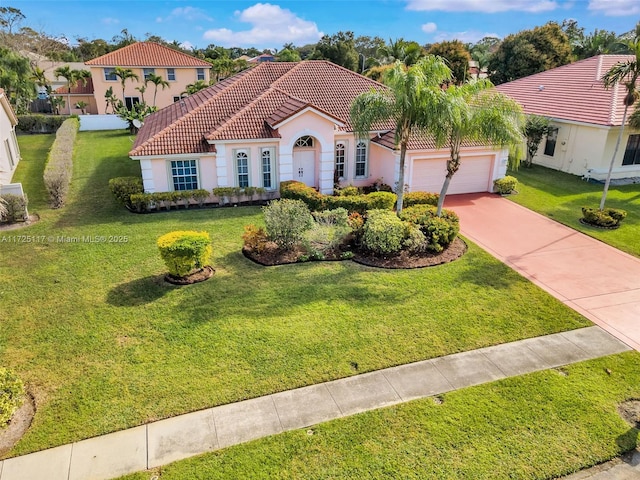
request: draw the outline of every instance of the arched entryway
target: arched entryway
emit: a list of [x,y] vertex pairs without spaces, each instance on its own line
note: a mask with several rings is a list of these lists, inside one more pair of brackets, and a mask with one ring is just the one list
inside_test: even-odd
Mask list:
[[318,141],[313,137],[306,135],[298,138],[294,144],[293,149],[293,180],[299,181],[311,187],[317,187],[316,176],[316,162]]

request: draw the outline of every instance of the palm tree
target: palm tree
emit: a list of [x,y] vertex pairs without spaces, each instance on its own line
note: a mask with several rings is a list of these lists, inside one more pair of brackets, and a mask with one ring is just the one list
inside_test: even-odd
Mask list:
[[624,108],[622,121],[605,182],[604,188],[599,207],[602,212],[604,208],[610,182],[613,168],[625,126],[628,112],[628,108],[634,104],[638,98],[639,94],[637,86],[637,82],[640,75],[640,21],[636,27],[634,38],[623,42],[629,49],[634,58],[625,62],[618,63],[609,69],[602,78],[604,87],[608,89],[614,87],[619,83],[623,83],[626,90],[626,94],[623,100]]
[[79,81],[86,85],[87,79],[91,77],[91,73],[87,70],[80,70],[72,69],[67,65],[63,67],[59,67],[54,70],[54,75],[58,78],[63,77],[67,82],[67,104],[69,107],[69,113],[71,113],[71,108],[70,93],[71,89],[78,85]]
[[57,96],[52,96],[50,97],[50,101],[53,110],[56,115],[60,115],[60,109],[65,107],[65,102],[64,98]]
[[424,54],[422,47],[416,41],[407,41],[401,38],[394,41],[389,39],[389,44],[379,48],[377,53],[384,58],[383,63],[388,64],[397,61],[401,61],[406,67],[415,64]]
[[118,109],[118,105],[117,105],[119,101],[116,97],[113,91],[113,87],[111,86],[110,86],[105,93],[105,100],[106,104],[105,113],[107,113],[109,107],[111,107],[113,113],[115,114],[117,109]]
[[154,92],[153,103],[154,107],[156,104],[156,98],[157,92],[159,85],[163,90],[170,86],[169,82],[163,79],[162,76],[152,73],[147,76],[145,80],[145,85],[150,82],[154,84],[155,88]]
[[139,79],[138,75],[134,73],[132,69],[119,67],[117,65],[114,70],[114,74],[120,79],[122,88],[123,96],[123,101],[126,105],[125,90],[125,84],[127,79],[135,79],[137,82]]
[[196,82],[192,84],[188,84],[185,91],[181,92],[181,95],[191,95],[209,86],[204,80],[197,80]]
[[434,127],[433,120],[437,116],[433,114],[442,103],[443,92],[439,85],[451,79],[451,72],[441,57],[427,56],[407,69],[400,61],[396,61],[392,68],[386,71],[383,78],[383,83],[388,86],[388,90],[372,90],[357,96],[351,107],[351,118],[356,136],[367,139],[372,127],[383,125],[392,125],[395,133],[395,142],[400,148],[400,167],[397,194],[397,212],[401,212],[403,203],[405,160],[409,141],[413,133],[426,133]]
[[141,93],[141,99],[142,103],[145,103],[144,96],[145,91],[146,93],[146,85],[142,85],[138,87],[135,89]]
[[450,157],[447,162],[447,172],[438,202],[437,215],[440,216],[448,188],[453,175],[459,170],[461,162],[460,149],[464,142],[469,141],[495,146],[520,145],[523,140],[522,132],[523,114],[519,104],[505,95],[496,91],[492,83],[486,79],[469,82],[462,85],[451,85],[445,90],[443,103],[434,113],[434,127],[431,131],[438,147],[448,146],[450,153]]

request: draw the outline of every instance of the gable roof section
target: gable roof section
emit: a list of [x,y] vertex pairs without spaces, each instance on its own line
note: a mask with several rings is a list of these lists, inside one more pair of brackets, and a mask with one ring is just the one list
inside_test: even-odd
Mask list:
[[126,67],[205,67],[210,68],[211,64],[205,61],[192,56],[159,44],[151,42],[137,42],[86,62],[84,63],[89,66]]
[[13,126],[17,125],[18,121],[17,117],[10,104],[7,96],[4,90],[0,87],[0,103],[6,114],[10,122]]
[[554,118],[606,126],[621,126],[624,107],[623,100],[625,94],[624,86],[619,84],[608,90],[603,87],[602,76],[617,63],[624,62],[636,58],[631,55],[600,55],[496,86],[497,90],[512,97],[520,103],[527,114],[534,114]]
[[53,93],[56,94],[65,95],[69,93],[72,95],[94,95],[94,90],[92,78],[90,77],[86,79],[86,84],[79,82],[76,86],[71,88],[70,92],[68,92],[68,86],[62,86],[55,89]]
[[344,124],[343,130],[352,131],[349,112],[352,101],[356,96],[373,88],[385,88],[383,85],[327,61],[305,61],[300,63],[265,62],[252,69],[246,70],[149,116],[137,137],[130,155],[135,156],[201,153],[211,151],[206,141],[263,139],[278,138],[278,133],[271,126],[307,108],[312,108]]

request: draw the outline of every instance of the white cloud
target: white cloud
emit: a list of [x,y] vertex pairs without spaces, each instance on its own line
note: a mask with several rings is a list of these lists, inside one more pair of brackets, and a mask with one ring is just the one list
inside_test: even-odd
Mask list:
[[589,0],[588,9],[596,13],[604,14],[606,16],[630,16],[640,14],[640,3],[636,0]]
[[490,37],[501,38],[495,33],[485,33],[475,30],[468,30],[470,31],[456,32],[443,32],[437,35],[434,39],[438,42],[449,40],[458,40],[464,43],[476,43],[480,40],[485,37]]
[[114,25],[119,23],[119,19],[110,17],[106,17],[102,19],[101,22],[106,25]]
[[422,25],[421,28],[423,32],[428,33],[432,33],[436,31],[437,29],[437,25],[433,22],[429,22],[427,23]]
[[156,20],[157,23],[167,22],[178,19],[181,19],[189,21],[212,21],[213,19],[202,9],[189,6],[184,7],[179,7],[172,10],[170,14],[166,17],[157,17]]
[[184,49],[191,50],[193,50],[194,46],[191,42],[187,41],[184,41],[180,43],[180,47]]
[[225,46],[233,46],[252,45],[256,46],[277,45],[290,42],[301,44],[315,42],[322,38],[323,32],[319,31],[316,23],[302,19],[289,10],[267,3],[258,3],[242,11],[234,12],[240,21],[250,24],[252,28],[248,30],[234,31],[227,28],[212,29],[205,32],[203,38]]
[[[407,0],[407,10],[426,11],[469,12],[475,12],[492,13],[510,11],[522,11],[534,13],[555,10],[560,5],[554,0]],[[605,2],[608,0],[600,0]]]

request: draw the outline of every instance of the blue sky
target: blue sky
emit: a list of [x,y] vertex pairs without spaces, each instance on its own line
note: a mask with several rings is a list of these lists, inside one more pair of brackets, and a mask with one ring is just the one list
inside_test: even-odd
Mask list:
[[502,37],[520,30],[542,25],[550,20],[575,19],[589,32],[596,28],[622,33],[631,30],[640,19],[640,0],[331,0],[318,1],[308,0],[258,2],[254,1],[162,1],[117,0],[105,1],[86,0],[82,1],[51,0],[44,1],[0,0],[0,5],[18,7],[27,17],[24,25],[58,36],[64,36],[73,42],[76,37],[110,39],[125,28],[136,37],[143,39],[147,33],[160,36],[170,41],[176,40],[188,46],[204,47],[209,44],[264,48],[280,48],[284,43],[291,42],[297,45],[316,42],[323,34],[333,34],[340,30],[351,30],[357,35],[381,36],[386,39],[403,37],[423,44],[457,38],[465,42],[474,42],[486,35]]

